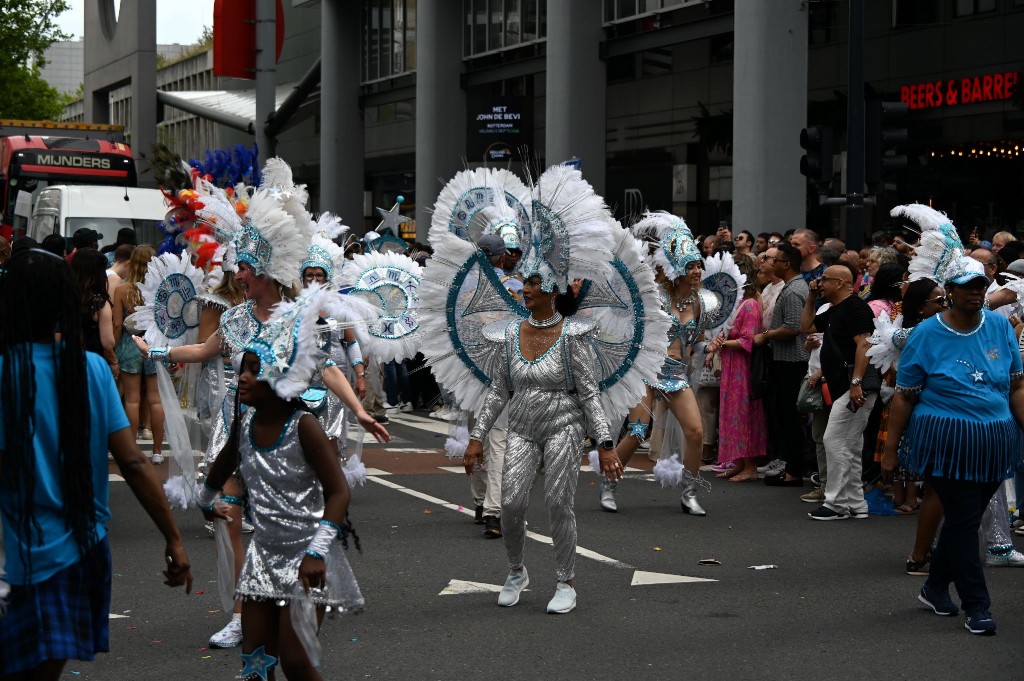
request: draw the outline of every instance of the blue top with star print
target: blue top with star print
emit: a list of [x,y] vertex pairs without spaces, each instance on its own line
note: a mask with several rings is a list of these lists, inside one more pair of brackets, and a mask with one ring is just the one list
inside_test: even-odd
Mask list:
[[897,392],[918,394],[918,400],[900,446],[900,457],[905,466],[920,474],[968,480],[1001,480],[1012,476],[1020,459],[1019,429],[1009,409],[1010,382],[1022,376],[1022,362],[1016,339],[1008,320],[983,309],[978,326],[966,332],[953,329],[938,314],[919,324],[910,335],[900,359],[897,381]]

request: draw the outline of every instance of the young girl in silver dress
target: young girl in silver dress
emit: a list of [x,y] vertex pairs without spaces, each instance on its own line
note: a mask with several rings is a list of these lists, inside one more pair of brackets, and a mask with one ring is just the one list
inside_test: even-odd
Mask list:
[[[315,340],[307,344],[293,339],[300,336],[314,337],[318,295],[309,295],[291,307],[299,317],[302,307],[313,313],[303,321],[289,321],[288,312],[245,350],[238,378],[237,400],[248,407],[245,414],[235,419],[229,441],[211,467],[198,502],[207,519],[228,517],[214,503],[223,484],[238,470],[246,493],[249,513],[255,529],[236,588],[235,597],[242,601],[243,678],[279,665],[288,678],[321,679],[315,652],[294,623],[303,598],[316,606],[316,629],[328,607],[341,612],[361,610],[364,601],[343,552],[349,530],[345,523],[351,490],[337,463],[337,452],[318,422],[297,397],[307,387],[317,361]],[[279,360],[283,356],[293,358],[283,369]]]

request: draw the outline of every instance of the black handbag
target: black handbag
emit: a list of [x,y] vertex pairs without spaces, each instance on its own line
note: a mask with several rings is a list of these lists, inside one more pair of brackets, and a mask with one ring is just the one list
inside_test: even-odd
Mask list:
[[[881,375],[877,368],[869,362],[865,373],[862,377],[860,386],[863,393],[875,392],[879,392],[881,388]],[[846,362],[835,346],[832,334],[830,332],[830,348],[834,354],[843,364],[847,368],[848,378],[852,382],[855,367]]]
[[763,398],[768,395],[771,387],[771,370],[772,352],[770,346],[766,344],[759,346],[753,346],[751,354],[751,386],[753,395],[757,398]]

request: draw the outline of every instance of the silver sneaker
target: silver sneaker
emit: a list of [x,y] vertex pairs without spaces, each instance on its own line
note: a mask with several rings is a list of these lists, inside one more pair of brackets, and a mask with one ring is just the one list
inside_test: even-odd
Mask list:
[[994,553],[990,550],[986,553],[985,560],[985,565],[989,567],[1024,567],[1024,554],[1012,548],[1004,553]]
[[783,460],[776,458],[764,466],[760,466],[756,468],[757,473],[767,476],[775,475],[784,470],[786,465]]
[[242,627],[241,620],[233,618],[226,626],[212,636],[209,641],[209,647],[214,648],[232,648],[242,644]]
[[516,605],[519,601],[521,592],[529,585],[529,577],[525,566],[520,570],[511,570],[499,595],[498,601],[498,605],[504,607],[510,607]]
[[617,505],[615,496],[615,492],[618,482],[611,482],[605,479],[601,481],[600,490],[600,505],[602,510],[610,512],[617,512]]
[[573,587],[564,582],[558,582],[554,596],[549,602],[546,609],[547,613],[554,614],[564,614],[573,610],[576,606],[576,593]]
[[706,511],[702,508],[697,500],[697,492],[700,480],[684,469],[684,480],[683,491],[680,500],[681,507],[683,512],[689,514],[697,516],[706,516]]

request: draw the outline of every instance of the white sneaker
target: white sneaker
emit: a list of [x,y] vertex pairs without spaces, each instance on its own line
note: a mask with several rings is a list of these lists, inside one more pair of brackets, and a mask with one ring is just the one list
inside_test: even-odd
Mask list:
[[766,465],[757,467],[757,473],[768,476],[775,475],[784,470],[786,465],[784,461],[780,459],[774,459]]
[[151,430],[143,428],[139,432],[138,439],[143,440],[153,440],[153,435]]
[[223,628],[212,636],[209,641],[209,647],[214,648],[231,648],[239,646],[242,642],[242,628],[241,619],[233,619]]
[[399,411],[403,413],[408,413],[414,410],[413,404],[410,402],[405,402],[400,405]]
[[386,413],[391,414],[398,413],[399,409],[399,405],[393,405],[389,403],[385,402],[383,406]]
[[163,455],[158,453],[154,453],[151,457],[151,462],[155,465],[163,464],[165,459]]
[[573,587],[563,582],[557,582],[556,591],[553,597],[549,602],[547,606],[547,613],[554,614],[564,614],[573,610],[576,606],[576,593]]
[[990,552],[986,552],[985,565],[991,567],[1024,567],[1024,554],[1014,549],[1011,549],[1005,553],[999,554]]
[[529,575],[524,565],[521,571],[511,570],[499,595],[498,601],[498,605],[504,607],[510,607],[516,605],[519,601],[521,592],[529,585]]
[[438,417],[443,420],[449,422],[455,420],[459,415],[459,410],[452,408],[447,408],[442,411]]

